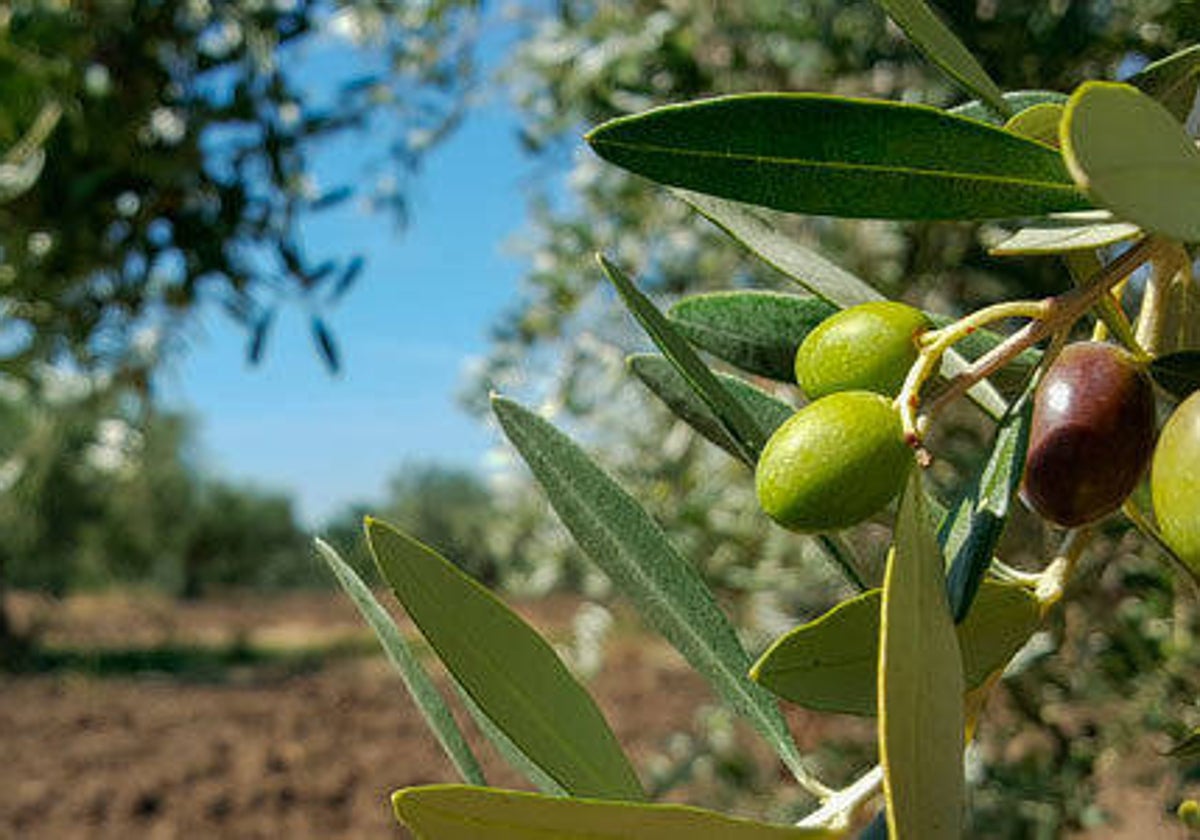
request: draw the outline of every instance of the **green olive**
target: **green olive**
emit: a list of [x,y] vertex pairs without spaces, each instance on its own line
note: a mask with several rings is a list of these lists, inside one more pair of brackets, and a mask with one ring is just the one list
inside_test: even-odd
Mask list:
[[1151,469],[1151,494],[1156,517],[1164,540],[1192,570],[1200,572],[1200,392],[1195,392],[1176,409],[1162,429],[1154,454]]
[[875,301],[852,307],[829,317],[808,334],[798,349],[795,360],[796,379],[804,392],[813,400],[838,391],[863,390],[893,396],[898,392],[909,369],[918,356],[917,337],[932,325],[925,313],[903,303],[888,301]]
[[756,470],[756,485],[759,501],[765,512],[784,527],[803,533],[831,531],[857,524],[880,510],[900,492],[914,455],[905,441],[898,412],[889,400],[877,394],[864,391],[844,391],[826,396],[801,409],[775,431],[763,451]]

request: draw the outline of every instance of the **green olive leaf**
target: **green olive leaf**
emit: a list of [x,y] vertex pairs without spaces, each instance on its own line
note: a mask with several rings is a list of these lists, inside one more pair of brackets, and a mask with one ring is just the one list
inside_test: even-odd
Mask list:
[[490,741],[505,760],[541,792],[556,796],[570,795],[566,789],[525,754],[487,715],[460,685],[454,683],[458,695],[464,706],[484,736]]
[[684,298],[668,310],[668,318],[691,343],[746,372],[783,382],[794,382],[794,360],[797,349],[809,332],[824,320],[838,311],[837,307],[819,298],[771,292],[742,290],[701,294]]
[[1160,356],[1152,361],[1149,368],[1150,375],[1158,385],[1179,399],[1185,399],[1192,393],[1200,388],[1200,350],[1186,350]]
[[595,702],[564,666],[549,644],[497,597],[431,549],[376,519],[366,520],[367,541],[383,577],[447,669],[488,718],[533,762],[572,795],[641,801],[645,796],[633,769]]
[[1061,150],[1074,179],[1094,200],[1124,220],[1138,225],[1141,229],[1187,242],[1200,241],[1200,152],[1182,126],[1165,107],[1130,85],[1104,82],[1086,82],[1075,91],[1068,102],[1061,126]]
[[1056,149],[1059,143],[1059,126],[1064,109],[1063,103],[1046,102],[1033,105],[1014,115],[1004,126],[1006,130]]
[[[1068,96],[1058,91],[1038,90],[1009,91],[1002,95],[1009,108],[1009,113],[1018,113],[1039,104],[1048,103],[1066,103]],[[1008,114],[1002,116],[979,100],[972,100],[948,110],[951,114],[1001,127],[1008,120]]]
[[[742,459],[742,449],[727,433],[724,426],[667,359],[656,354],[635,354],[626,359],[627,367],[677,416],[686,422],[707,439],[724,449],[736,458]],[[718,373],[716,377],[734,398],[739,401],[768,435],[791,416],[795,410],[792,406],[735,377]],[[753,469],[754,462],[745,462]]]
[[978,97],[997,113],[1006,116],[1012,112],[1002,93],[977,60],[924,0],[878,0],[879,4],[925,56],[968,92]]
[[598,255],[600,265],[634,317],[697,395],[720,421],[731,440],[737,443],[748,463],[756,462],[769,435],[739,401],[732,396],[671,323],[635,285],[621,269],[603,256]]
[[1182,123],[1188,118],[1196,102],[1197,86],[1200,81],[1200,45],[1193,45],[1149,64],[1127,81],[1160,102]]
[[582,550],[632,602],[644,619],[668,640],[699,673],[707,678],[718,694],[757,729],[798,777],[808,778],[808,773],[783,718],[771,695],[746,676],[751,663],[733,628],[694,567],[677,553],[660,527],[643,507],[597,466],[577,445],[546,421],[508,399],[496,396],[491,402],[500,425],[546,493],[547,498]]
[[960,648],[946,598],[943,560],[927,509],[919,471],[913,469],[899,507],[892,550],[889,555],[882,594],[879,667],[878,718],[880,760],[883,767],[889,836],[895,840],[961,840],[963,829],[964,678]]
[[[815,620],[790,631],[774,641],[750,670],[754,680],[785,700],[818,711],[866,716],[876,716],[881,589],[874,589],[843,602]],[[1033,593],[1024,587],[992,581],[984,581],[974,606],[957,630],[966,690],[976,689],[1008,663],[1040,623],[1039,603]]]
[[1141,230],[1134,224],[1115,220],[1109,212],[1086,211],[1079,213],[1053,215],[1024,226],[1000,243],[989,248],[989,253],[999,256],[1048,255],[1099,249],[1141,236]]
[[976,482],[939,529],[938,540],[949,565],[946,587],[952,614],[956,623],[961,623],[968,617],[971,606],[991,562],[1008,517],[1010,503],[1021,481],[1028,444],[1036,379],[1031,379],[1024,392],[1001,420],[989,458]]
[[378,638],[389,660],[396,669],[425,721],[463,780],[473,784],[484,785],[486,781],[477,761],[444,700],[386,610],[376,600],[370,589],[332,547],[318,538],[315,545],[320,556]]
[[788,277],[808,291],[843,309],[870,301],[886,299],[882,294],[860,278],[799,243],[782,231],[769,211],[742,203],[681,189],[674,189],[674,193],[699,213],[752,253],[756,257]]
[[606,122],[586,135],[594,150],[606,160],[659,183],[790,212],[848,217],[924,220],[1008,218],[1088,208],[1089,203],[1072,182],[1059,154],[1043,145],[973,120],[958,117],[928,106],[816,94],[748,94],[668,106]]
[[398,820],[412,831],[417,840],[629,840],[833,840],[844,833],[825,829],[773,825],[725,815],[688,806],[676,805],[624,803],[577,798],[549,797],[531,793],[455,785],[436,785],[398,790],[392,797],[393,807]]

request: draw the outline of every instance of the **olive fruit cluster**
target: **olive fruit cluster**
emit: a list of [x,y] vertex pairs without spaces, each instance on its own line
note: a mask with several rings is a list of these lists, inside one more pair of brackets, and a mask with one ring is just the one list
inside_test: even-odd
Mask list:
[[795,365],[798,382],[812,401],[777,429],[762,452],[756,472],[756,487],[761,507],[782,526],[804,533],[831,531],[853,526],[879,511],[899,493],[913,460],[913,451],[906,441],[898,411],[891,401],[918,355],[917,337],[930,325],[925,315],[912,307],[893,302],[875,302],[853,307],[828,318],[808,335],[797,351]]
[[1050,522],[1073,528],[1099,519],[1117,510],[1137,485],[1149,463],[1155,440],[1155,414],[1153,386],[1147,374],[1130,354],[1113,345],[1095,341],[1069,344],[1048,368],[1036,393],[1021,495],[1026,504]]
[[1178,407],[1163,427],[1153,458],[1151,470],[1151,494],[1155,513],[1163,538],[1184,562],[1200,574],[1200,392],[1195,392]]

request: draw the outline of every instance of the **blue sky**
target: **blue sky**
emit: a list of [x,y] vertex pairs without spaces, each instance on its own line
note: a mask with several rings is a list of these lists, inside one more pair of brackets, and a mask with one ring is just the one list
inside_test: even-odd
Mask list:
[[[487,351],[487,329],[515,299],[522,265],[503,248],[525,223],[522,185],[535,166],[517,146],[515,115],[499,101],[476,109],[449,140],[433,151],[411,186],[411,223],[402,233],[385,214],[371,214],[352,206],[318,215],[306,228],[306,245],[315,256],[364,254],[369,261],[358,282],[327,319],[340,344],[344,370],[337,378],[328,375],[313,349],[307,313],[298,307],[286,307],[277,318],[263,362],[251,367],[245,359],[245,334],[217,310],[205,313],[190,349],[159,380],[166,404],[187,410],[197,419],[201,456],[210,473],[292,493],[305,523],[315,525],[349,503],[381,498],[388,477],[407,461],[435,460],[473,468],[498,438],[455,404],[468,360]],[[320,167],[331,182],[358,171],[354,143],[326,153]],[[318,63],[347,59],[344,53],[314,56]]]

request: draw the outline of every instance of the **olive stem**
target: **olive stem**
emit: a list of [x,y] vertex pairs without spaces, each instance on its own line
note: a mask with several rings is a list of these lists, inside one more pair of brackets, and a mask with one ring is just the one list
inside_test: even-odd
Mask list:
[[797,827],[844,829],[848,827],[850,816],[866,801],[877,794],[883,782],[883,770],[881,765],[876,765],[848,786],[832,793],[818,809],[807,815],[797,823]]
[[1092,535],[1091,529],[1087,527],[1068,530],[1056,556],[1041,574],[1035,593],[1043,615],[1061,599],[1072,574]]
[[895,402],[901,416],[902,427],[907,441],[921,452],[920,440],[924,432],[915,413],[919,404],[921,387],[938,371],[943,356],[954,344],[987,324],[1010,318],[1040,318],[1045,312],[1045,301],[1012,301],[995,304],[976,311],[940,329],[929,331],[920,337],[921,349],[917,360],[910,369]]
[[[926,417],[937,413],[947,404],[960,396],[973,385],[1001,368],[1018,355],[1053,333],[1066,330],[1114,285],[1122,280],[1155,255],[1159,245],[1152,239],[1144,239],[1098,271],[1088,283],[1039,302],[1042,313],[998,345],[973,362],[947,385],[925,412]],[[919,422],[914,422],[912,428],[920,431]]]

